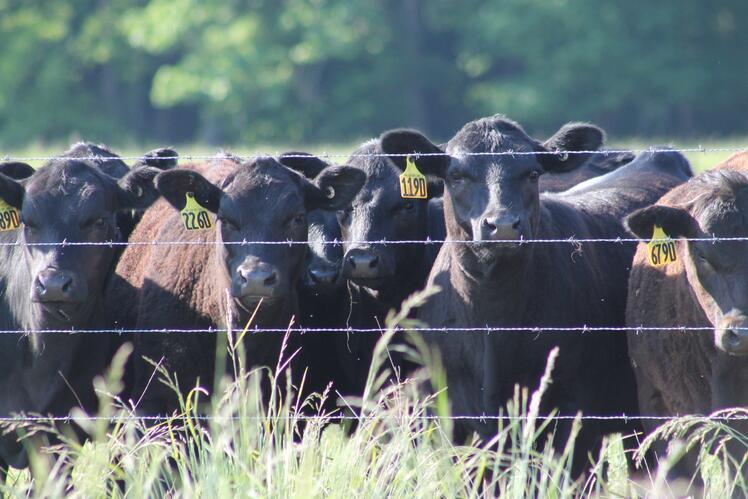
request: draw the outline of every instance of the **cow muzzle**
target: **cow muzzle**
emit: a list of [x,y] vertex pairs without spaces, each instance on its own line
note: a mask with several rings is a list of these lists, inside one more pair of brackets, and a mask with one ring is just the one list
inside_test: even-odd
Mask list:
[[39,273],[34,280],[31,291],[31,298],[32,302],[40,304],[46,312],[66,322],[73,322],[78,312],[86,300],[87,294],[87,286],[85,280],[70,271],[53,268],[47,268]]
[[340,274],[340,266],[338,265],[320,261],[310,264],[307,268],[307,274],[304,280],[307,287],[320,291],[326,291],[335,287],[338,282]]
[[748,317],[741,316],[739,317],[734,317],[721,321],[715,332],[715,343],[717,348],[728,354],[738,356],[744,356],[748,355]]
[[387,284],[393,276],[394,270],[385,258],[376,250],[370,247],[362,248],[358,247],[349,249],[344,256],[343,272],[346,279],[348,279],[359,285],[374,289],[378,289]]
[[484,241],[504,241],[511,242],[520,240],[522,237],[522,218],[518,215],[509,213],[496,216],[486,216],[481,219],[478,230],[479,240]]
[[256,263],[252,264],[243,264],[238,267],[232,283],[232,296],[243,301],[261,298],[267,300],[271,300],[279,297],[281,280],[278,271],[274,266],[264,263]]

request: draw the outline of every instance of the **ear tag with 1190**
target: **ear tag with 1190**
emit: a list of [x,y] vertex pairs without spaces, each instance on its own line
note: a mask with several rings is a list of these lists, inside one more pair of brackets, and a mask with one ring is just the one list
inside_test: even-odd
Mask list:
[[401,198],[427,199],[427,181],[425,176],[417,169],[416,165],[411,156],[406,156],[406,167],[404,171],[399,177]]

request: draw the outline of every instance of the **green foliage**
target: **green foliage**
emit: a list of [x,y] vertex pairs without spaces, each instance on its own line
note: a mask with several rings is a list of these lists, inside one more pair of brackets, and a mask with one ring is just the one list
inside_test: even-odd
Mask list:
[[66,141],[78,136],[120,145],[132,142],[284,143],[350,142],[396,126],[415,126],[438,138],[446,138],[470,118],[501,112],[521,121],[534,133],[549,133],[566,120],[590,120],[619,136],[689,136],[746,134],[748,127],[739,110],[745,107],[747,84],[744,61],[748,40],[740,31],[740,21],[748,16],[748,4],[741,0],[725,0],[717,6],[695,0],[671,2],[568,0],[462,0],[285,0],[123,0],[101,1],[0,0],[0,145],[16,147],[38,141]]
[[[535,393],[517,389],[492,440],[459,447],[450,440],[449,410],[443,406],[438,359],[417,336],[406,352],[423,363],[434,376],[429,384],[440,392],[426,397],[419,384],[426,381],[421,374],[395,385],[384,383],[383,369],[388,365],[388,343],[398,325],[406,330],[420,325],[407,317],[433,290],[409,298],[399,313],[388,315],[386,330],[376,348],[365,391],[360,399],[343,399],[360,414],[355,431],[332,420],[331,415],[319,409],[330,393],[314,394],[303,400],[294,399],[295,388],[284,382],[285,360],[272,371],[245,369],[242,337],[248,330],[222,336],[216,354],[234,368],[232,378],[224,378],[207,404],[204,389],[196,388],[180,400],[181,412],[156,425],[134,418],[134,410],[114,395],[121,390],[125,362],[132,349],[125,347],[117,354],[108,373],[94,381],[100,400],[99,420],[90,421],[78,410],[70,415],[88,437],[83,444],[68,426],[51,423],[3,424],[3,429],[26,434],[31,451],[29,471],[13,471],[0,489],[7,497],[349,497],[678,497],[682,496],[741,497],[748,489],[740,473],[746,461],[732,457],[748,449],[748,438],[722,422],[708,418],[690,417],[671,420],[646,439],[633,457],[626,452],[628,436],[612,435],[605,439],[598,460],[591,460],[588,475],[575,480],[570,473],[574,442],[583,421],[577,417],[569,437],[560,450],[551,446],[547,431],[555,422],[538,414],[541,399],[552,380],[557,351],[551,353],[546,370]],[[667,474],[690,448],[697,454],[697,471],[692,480],[668,481]],[[645,469],[644,454],[657,440],[675,444],[655,470]],[[267,402],[260,394],[261,380],[270,375],[271,396]],[[176,390],[179,382],[162,370],[160,380]],[[748,411],[736,410],[715,415],[747,415]],[[55,435],[58,443],[51,447],[45,435]],[[202,418],[203,407],[211,419]],[[304,414],[318,417],[304,421]]]

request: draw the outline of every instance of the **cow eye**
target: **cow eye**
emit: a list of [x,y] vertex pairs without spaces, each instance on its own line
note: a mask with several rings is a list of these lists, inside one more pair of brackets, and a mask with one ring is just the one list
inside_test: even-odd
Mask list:
[[82,226],[82,228],[87,229],[102,229],[106,227],[107,223],[104,217],[98,217],[92,218],[87,220]]
[[227,229],[228,230],[234,231],[238,230],[238,224],[232,220],[231,220],[224,216],[220,215],[217,217],[217,221],[221,222],[223,228]]
[[306,224],[306,217],[305,213],[299,213],[292,218],[292,224],[296,226],[301,226]]
[[397,210],[402,211],[409,212],[414,210],[415,208],[415,204],[411,201],[409,201],[402,204],[397,207]]
[[535,170],[531,171],[528,177],[532,182],[537,182],[541,174],[542,173],[538,170]]
[[449,181],[454,184],[461,182],[464,178],[464,177],[461,173],[457,172],[453,172],[448,175],[448,177]]
[[338,216],[341,221],[345,221],[349,219],[354,209],[353,206],[348,206],[343,209],[338,211]]

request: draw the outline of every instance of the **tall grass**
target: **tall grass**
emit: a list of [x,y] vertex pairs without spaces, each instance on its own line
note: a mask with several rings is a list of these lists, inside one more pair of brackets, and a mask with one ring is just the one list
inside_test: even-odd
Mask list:
[[[397,326],[411,328],[418,324],[407,318],[411,309],[419,305],[428,294],[421,293],[406,302],[401,311],[388,317],[386,331],[377,346],[364,393],[359,398],[341,397],[346,414],[356,414],[355,426],[324,411],[324,399],[338,396],[332,389],[299,400],[294,394],[300,391],[287,381],[288,351],[273,370],[245,368],[241,337],[248,331],[225,335],[218,355],[228,357],[233,375],[222,377],[212,397],[197,386],[181,399],[180,413],[157,423],[137,420],[135,408],[117,397],[129,348],[120,351],[108,372],[96,381],[102,419],[87,420],[81,412],[73,412],[79,434],[68,425],[34,422],[6,428],[23,434],[28,446],[31,464],[28,471],[11,473],[1,490],[10,497],[342,497],[553,497],[664,497],[675,494],[701,492],[710,497],[727,497],[748,490],[736,471],[744,464],[730,459],[725,450],[728,437],[745,445],[748,439],[723,424],[707,419],[680,419],[668,423],[644,441],[636,456],[626,454],[623,435],[610,435],[586,476],[575,479],[571,474],[573,441],[584,420],[576,418],[568,441],[549,445],[554,421],[537,415],[544,391],[551,384],[556,352],[551,353],[546,371],[535,392],[517,388],[492,441],[455,446],[450,439],[451,422],[438,355],[416,337],[405,354],[423,361],[425,368],[412,378],[390,383],[390,341]],[[665,475],[682,452],[677,449],[667,456],[660,467],[647,472],[643,454],[657,440],[683,441],[682,447],[700,447],[698,480],[673,483]],[[160,380],[178,390],[178,379],[160,371]],[[422,388],[428,371],[435,393],[426,395]],[[272,392],[261,396],[261,384],[269,379]],[[636,459],[641,465],[638,471],[632,468]]]

